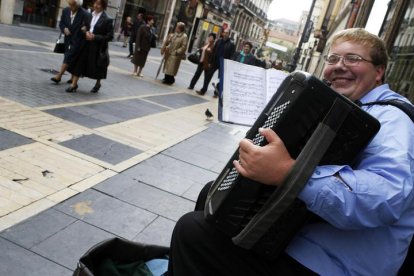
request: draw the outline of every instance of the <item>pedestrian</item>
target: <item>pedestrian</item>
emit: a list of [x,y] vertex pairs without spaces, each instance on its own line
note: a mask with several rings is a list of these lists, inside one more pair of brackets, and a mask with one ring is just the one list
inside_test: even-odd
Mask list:
[[248,42],[246,42],[243,44],[243,48],[240,52],[236,52],[233,57],[232,59],[235,61],[245,64],[252,65],[257,65],[257,60],[255,56],[251,53],[253,47],[252,43]]
[[167,39],[163,44],[161,50],[161,54],[164,55],[164,63],[163,72],[165,76],[162,82],[168,85],[172,85],[175,81],[175,77],[177,73],[180,66],[181,60],[185,58],[185,52],[187,47],[188,39],[185,33],[185,24],[182,22],[178,22],[175,29],[175,33],[169,35]]
[[129,16],[128,16],[125,21],[121,29],[120,35],[122,34],[124,39],[122,48],[123,47],[125,48],[129,42],[129,37],[130,39],[131,32],[133,25],[132,18]]
[[[204,79],[204,81],[202,89],[196,90],[196,94],[203,95],[207,92],[208,86],[215,72],[219,69],[219,80],[221,75],[220,68],[223,63],[224,59],[230,59],[233,57],[235,50],[235,44],[231,41],[230,36],[230,28],[228,28],[223,30],[221,34],[223,36],[217,40],[213,49],[213,52],[210,58],[209,64],[209,68]],[[217,91],[218,84],[214,87]],[[215,90],[215,96],[219,93]]]
[[152,27],[154,23],[154,19],[152,15],[148,15],[145,19],[146,24],[142,25],[139,29],[136,38],[135,47],[135,51],[133,57],[131,61],[134,65],[134,69],[133,74],[143,78],[142,70],[145,65],[147,58],[149,52],[151,48],[151,44],[153,36],[152,31]]
[[[63,9],[59,24],[59,27],[64,36],[65,49],[63,62],[59,71],[56,76],[52,77],[50,80],[57,84],[60,82],[63,75],[68,67],[79,54],[81,50],[86,42],[85,35],[89,28],[91,19],[91,15],[86,10],[82,8],[83,0],[67,0],[68,5],[69,6]],[[67,83],[71,83],[70,79]]]
[[134,53],[134,44],[136,40],[136,37],[138,30],[142,24],[146,24],[145,23],[143,19],[144,15],[143,13],[138,13],[133,23],[132,30],[131,28],[131,33],[129,43],[129,55],[126,57],[128,58],[132,57]]
[[[374,105],[361,106],[367,112],[378,119],[382,128],[358,156],[354,166],[344,165],[319,165],[297,198],[304,202],[308,209],[324,220],[307,224],[295,235],[281,255],[270,261],[233,244],[230,238],[205,221],[202,210],[189,213],[178,220],[172,235],[168,275],[376,275],[397,275],[407,253],[414,231],[414,125],[410,118],[400,109],[390,105]],[[387,63],[387,54],[384,42],[378,37],[361,28],[343,30],[332,37],[324,71],[324,77],[335,91],[354,101],[366,103],[391,99],[398,99],[409,104],[407,99],[391,90],[389,86],[382,82]],[[234,161],[235,169],[243,176],[267,185],[279,185],[288,174],[295,163],[279,136],[272,129],[263,129],[259,131],[269,143],[262,147],[254,145],[250,140],[244,139],[240,142],[239,161]],[[206,190],[200,195],[199,202],[206,198]]]
[[109,17],[105,11],[108,4],[107,0],[95,0],[93,5],[94,11],[93,10],[90,30],[86,34],[86,44],[78,58],[75,61],[68,69],[73,75],[72,83],[71,86],[66,89],[66,92],[71,93],[76,92],[78,85],[78,81],[81,76],[97,80],[90,93],[97,93],[101,86],[101,79],[106,79],[109,62],[108,42],[112,41],[114,34],[113,23],[113,19]]
[[188,88],[188,89],[192,90],[200,77],[202,72],[204,72],[204,77],[206,77],[206,73],[209,68],[209,60],[213,50],[214,45],[216,38],[216,34],[211,32],[208,36],[206,44],[201,48],[198,50],[201,51],[200,60],[195,73],[192,79]]

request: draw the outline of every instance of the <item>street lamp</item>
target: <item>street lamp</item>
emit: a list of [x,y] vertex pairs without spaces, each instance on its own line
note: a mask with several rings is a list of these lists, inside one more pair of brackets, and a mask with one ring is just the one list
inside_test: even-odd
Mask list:
[[300,40],[296,49],[291,63],[289,64],[288,65],[289,72],[293,72],[296,68],[297,67],[297,63],[299,56],[300,53],[302,49],[302,45],[307,32],[310,26],[311,22],[310,18],[311,18],[315,4],[316,0],[313,0],[311,6],[310,10],[307,17],[306,23],[301,36]]

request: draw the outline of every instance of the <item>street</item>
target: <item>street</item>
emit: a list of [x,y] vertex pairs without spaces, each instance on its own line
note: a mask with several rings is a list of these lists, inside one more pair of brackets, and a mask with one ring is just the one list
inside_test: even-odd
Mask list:
[[[247,131],[246,127],[224,124],[217,121],[217,99],[213,98],[212,86],[205,96],[198,96],[195,91],[186,89],[197,66],[186,60],[182,62],[174,85],[166,86],[161,83],[162,75],[154,79],[162,57],[158,48],[151,49],[142,77],[132,76],[133,65],[127,57],[129,51],[119,42],[110,42],[110,63],[107,79],[102,81],[100,93],[89,93],[95,81],[81,78],[77,94],[64,92],[70,75],[66,73],[58,86],[49,80],[62,63],[63,55],[53,53],[54,43],[59,35],[58,30],[27,25],[26,26],[0,25],[0,248],[0,275],[72,275],[77,261],[89,248],[105,239],[116,236],[145,243],[168,246],[175,222],[185,213],[192,210],[199,191],[206,182],[215,179],[235,150]],[[214,115],[214,121],[206,120],[205,111],[208,107]],[[195,89],[202,87],[202,76]]]

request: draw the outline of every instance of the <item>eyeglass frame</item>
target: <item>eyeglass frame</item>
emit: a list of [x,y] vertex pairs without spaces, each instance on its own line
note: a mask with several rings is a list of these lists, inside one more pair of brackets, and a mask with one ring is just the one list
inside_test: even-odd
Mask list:
[[[374,64],[372,60],[368,60],[356,54],[347,54],[342,56],[340,55],[334,54],[324,55],[324,61],[329,65],[334,65],[341,61],[342,59],[342,63],[346,66],[358,66],[361,61],[369,62],[370,63]],[[348,64],[347,57],[351,57],[349,56],[356,57],[357,57],[357,61],[356,59],[355,63],[349,63]],[[338,57],[338,60],[334,63],[329,62],[328,59],[328,58],[332,56]]]

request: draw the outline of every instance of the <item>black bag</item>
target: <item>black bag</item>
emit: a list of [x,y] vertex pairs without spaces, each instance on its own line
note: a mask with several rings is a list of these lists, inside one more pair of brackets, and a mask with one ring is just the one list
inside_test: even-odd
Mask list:
[[[127,275],[149,275],[145,269],[141,269],[136,264],[140,262],[146,262],[153,259],[168,259],[169,248],[161,246],[143,244],[119,238],[110,238],[97,244],[90,249],[81,257],[73,274],[73,276],[101,276],[108,275],[114,276]],[[130,269],[134,269],[132,274]]]
[[195,64],[199,64],[200,62],[200,56],[201,58],[200,50],[197,50],[195,51],[188,56],[188,60],[193,63]]
[[64,53],[65,51],[64,35],[61,33],[58,38],[55,45],[54,50],[55,53]]
[[153,33],[151,36],[151,48],[156,48],[156,37]]

